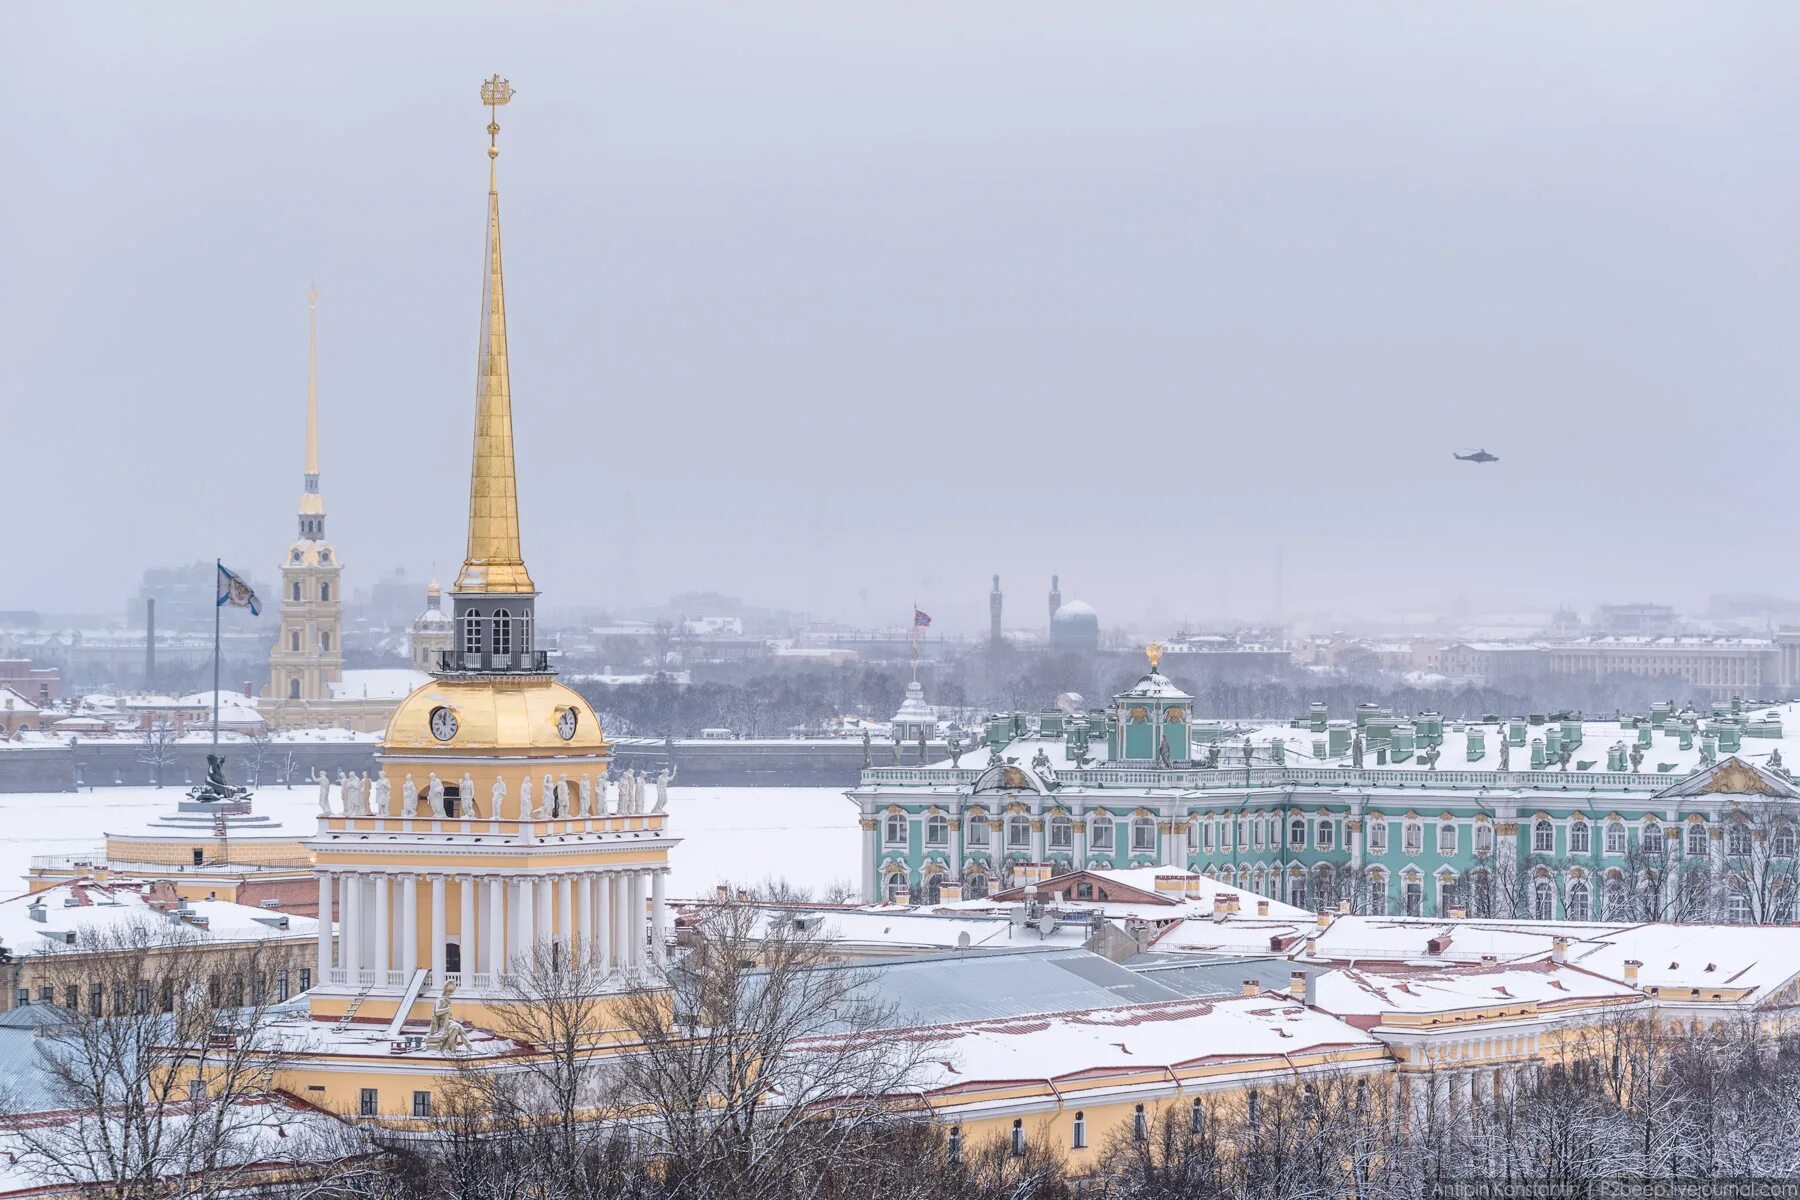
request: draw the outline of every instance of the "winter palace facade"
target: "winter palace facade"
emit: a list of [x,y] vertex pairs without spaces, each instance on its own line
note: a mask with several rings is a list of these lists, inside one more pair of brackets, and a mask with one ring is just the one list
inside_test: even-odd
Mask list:
[[1332,719],[1321,704],[1292,724],[1236,726],[1192,721],[1190,697],[1159,672],[1153,646],[1150,671],[1103,710],[1001,715],[989,719],[984,744],[937,764],[867,769],[848,796],[861,810],[863,899],[951,900],[1083,868],[1181,867],[1294,905],[1375,914],[1553,919],[1791,919],[1798,791],[1782,767],[1784,707],[1713,704],[1704,714],[1659,703],[1651,714],[1602,722],[1565,714],[1450,722],[1433,713],[1407,719],[1366,704],[1352,718]]

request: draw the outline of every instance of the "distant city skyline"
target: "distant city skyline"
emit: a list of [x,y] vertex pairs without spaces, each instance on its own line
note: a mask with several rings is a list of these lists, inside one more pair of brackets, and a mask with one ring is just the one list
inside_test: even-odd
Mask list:
[[[1695,611],[1713,591],[1800,592],[1768,470],[1800,431],[1786,338],[1796,285],[1793,6],[1449,9],[1406,13],[989,5],[939,18],[807,4],[754,13],[724,5],[593,11],[182,8],[181,15],[121,7],[97,23],[56,8],[9,7],[0,34],[32,49],[0,81],[16,122],[0,216],[18,237],[0,310],[13,350],[0,363],[12,494],[33,499],[0,544],[0,608],[115,607],[145,565],[215,557],[272,577],[300,489],[308,286],[319,285],[321,486],[352,591],[405,562],[411,574],[460,562],[474,360],[484,119],[469,81],[499,69],[519,90],[503,121],[521,504],[547,607],[639,603],[700,587],[865,624],[925,603],[948,630],[980,630],[991,573],[1033,618],[1053,572],[1110,627],[1301,615],[1506,611],[1646,598]],[[1452,460],[1474,446],[1501,456],[1490,466]]]

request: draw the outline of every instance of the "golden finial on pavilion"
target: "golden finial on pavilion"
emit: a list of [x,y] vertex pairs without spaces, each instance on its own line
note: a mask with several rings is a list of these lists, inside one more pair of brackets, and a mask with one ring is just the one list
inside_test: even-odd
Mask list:
[[497,109],[509,102],[515,92],[508,80],[502,79],[497,73],[482,83],[481,94],[482,103],[490,107],[490,122],[487,129],[490,135],[489,159],[497,158],[497,135],[500,130],[497,120]]
[[1145,647],[1145,653],[1150,665],[1152,672],[1157,671],[1165,648],[1158,642],[1153,641]]

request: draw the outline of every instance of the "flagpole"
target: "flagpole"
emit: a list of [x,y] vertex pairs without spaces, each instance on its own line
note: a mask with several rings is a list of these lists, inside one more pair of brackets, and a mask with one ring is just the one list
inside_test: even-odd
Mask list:
[[912,681],[916,684],[918,679],[919,637],[918,608],[916,598],[913,603],[913,611],[911,617],[912,647]]
[[215,559],[215,632],[212,713],[212,748],[216,755],[219,741],[219,709],[221,621],[218,591],[219,580],[222,573],[222,560]]

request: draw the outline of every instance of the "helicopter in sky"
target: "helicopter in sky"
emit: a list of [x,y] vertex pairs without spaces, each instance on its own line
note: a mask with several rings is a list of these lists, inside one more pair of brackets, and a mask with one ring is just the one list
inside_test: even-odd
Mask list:
[[1466,454],[1453,452],[1453,456],[1456,460],[1477,463],[1485,463],[1498,462],[1499,458],[1483,449],[1478,449]]

